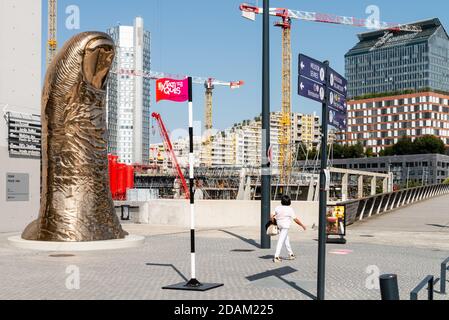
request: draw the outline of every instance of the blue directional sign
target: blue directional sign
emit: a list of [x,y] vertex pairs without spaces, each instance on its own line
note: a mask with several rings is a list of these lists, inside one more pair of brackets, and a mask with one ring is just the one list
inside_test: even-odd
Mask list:
[[328,92],[329,101],[328,102],[328,107],[333,110],[346,113],[347,109],[346,104],[346,98],[342,95],[329,89]]
[[307,78],[314,81],[324,84],[326,83],[326,67],[323,63],[302,54],[299,54],[299,75]]
[[329,67],[328,71],[329,75],[328,88],[338,93],[346,98],[347,94],[347,81],[345,78],[335,71]]
[[343,131],[344,130],[347,128],[347,113],[345,112],[341,112],[334,110],[330,109],[332,110],[329,110],[329,124],[337,128],[338,129]]
[[326,91],[325,86],[302,76],[300,76],[298,82],[298,94],[305,97],[322,103],[325,101],[326,95]]
[[347,80],[338,73],[323,63],[310,57],[300,54],[298,67],[299,71],[298,90],[298,94],[305,97],[322,103],[326,103],[329,111],[332,112],[332,119],[331,124],[338,127],[346,127],[347,107],[346,108],[347,85]]

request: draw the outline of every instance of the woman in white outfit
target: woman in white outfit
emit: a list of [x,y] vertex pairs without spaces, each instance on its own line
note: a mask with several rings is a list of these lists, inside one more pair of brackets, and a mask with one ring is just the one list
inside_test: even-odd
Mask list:
[[288,260],[292,260],[296,258],[291,248],[290,241],[289,242],[288,232],[291,225],[292,220],[306,231],[306,227],[302,223],[295,215],[294,211],[291,207],[291,200],[289,196],[283,195],[281,201],[282,205],[275,208],[274,213],[271,217],[273,223],[275,218],[280,232],[275,254],[273,261],[275,262],[281,262],[280,255],[282,247],[285,244],[287,250],[289,255]]

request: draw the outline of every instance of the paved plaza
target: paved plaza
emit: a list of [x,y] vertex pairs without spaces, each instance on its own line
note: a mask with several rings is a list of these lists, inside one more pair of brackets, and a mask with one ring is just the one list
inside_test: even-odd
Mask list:
[[[257,229],[240,227],[197,231],[197,278],[203,282],[217,282],[224,283],[223,287],[206,292],[194,292],[162,290],[163,286],[180,282],[190,277],[190,249],[189,230],[172,227],[125,224],[125,228],[131,233],[146,236],[145,244],[139,248],[109,251],[60,253],[30,251],[11,247],[6,238],[14,234],[0,234],[0,282],[2,286],[0,299],[225,299],[251,300],[256,299],[312,299],[316,293],[317,232],[315,228],[304,232],[295,227],[290,231],[293,248],[298,257],[296,261],[284,261],[275,265],[271,260],[276,242],[274,237],[271,250],[260,249],[257,245],[259,237]],[[409,292],[428,274],[438,276],[441,262],[449,256],[449,196],[429,200],[350,227],[348,233],[346,245],[327,244],[327,256],[326,299],[381,299],[375,280],[379,273],[398,273],[401,299],[409,299]],[[79,289],[73,280],[74,270],[79,270]],[[434,299],[449,299],[449,296],[436,293]],[[425,299],[425,291],[420,296]]]

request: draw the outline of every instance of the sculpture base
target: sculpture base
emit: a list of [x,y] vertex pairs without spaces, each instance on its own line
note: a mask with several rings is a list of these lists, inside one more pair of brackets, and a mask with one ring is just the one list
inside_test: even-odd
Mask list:
[[129,235],[123,239],[119,239],[100,241],[76,242],[58,242],[36,241],[25,240],[18,236],[9,237],[8,240],[9,244],[15,247],[23,249],[43,251],[60,252],[87,251],[112,250],[117,249],[135,248],[143,244],[145,239],[143,236]]

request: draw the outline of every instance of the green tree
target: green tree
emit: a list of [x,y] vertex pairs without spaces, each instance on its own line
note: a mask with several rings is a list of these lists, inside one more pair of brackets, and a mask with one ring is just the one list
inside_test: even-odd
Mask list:
[[298,146],[299,149],[297,155],[297,160],[301,161],[302,160],[306,160],[307,156],[309,160],[315,158],[317,154],[317,150],[315,146],[311,148],[308,149],[306,145],[303,143],[298,144]]
[[373,148],[372,147],[368,147],[365,152],[365,156],[369,158],[374,157],[375,155],[373,151]]
[[445,152],[445,145],[443,141],[439,138],[433,135],[426,135],[416,139],[414,142],[414,149],[417,154],[444,154]]
[[333,146],[333,158],[336,159],[343,159],[344,157],[344,146],[340,144],[334,143]]
[[415,154],[416,145],[412,142],[411,138],[406,136],[404,136],[399,139],[397,143],[392,146],[392,149],[393,155],[406,155]]
[[360,158],[364,157],[364,149],[363,145],[359,142],[357,144],[350,146],[349,147],[349,153],[351,158]]
[[382,150],[381,151],[379,154],[381,156],[390,156],[394,155],[394,153],[393,146],[389,146]]

